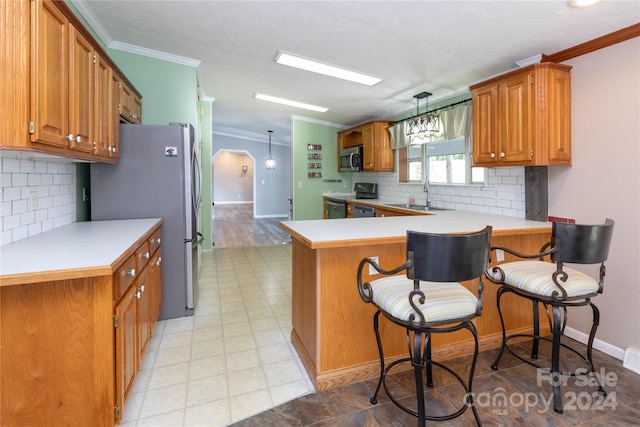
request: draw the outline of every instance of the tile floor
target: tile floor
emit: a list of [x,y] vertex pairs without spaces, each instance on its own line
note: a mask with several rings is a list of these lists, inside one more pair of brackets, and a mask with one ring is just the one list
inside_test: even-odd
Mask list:
[[291,245],[264,246],[229,248],[218,248],[203,254],[198,297],[194,316],[158,322],[142,363],[124,412],[122,426],[224,426],[314,391],[313,387],[290,341],[291,319]]

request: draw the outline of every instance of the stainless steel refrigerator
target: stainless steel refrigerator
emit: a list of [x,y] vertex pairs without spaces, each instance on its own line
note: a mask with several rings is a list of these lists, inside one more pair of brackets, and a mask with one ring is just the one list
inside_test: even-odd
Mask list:
[[193,315],[194,307],[197,299],[198,259],[198,247],[202,242],[202,235],[198,231],[198,214],[200,205],[202,184],[200,163],[193,127],[189,124],[172,123],[168,125],[120,125],[120,153],[118,164],[91,164],[90,177],[91,220],[129,219],[159,217],[163,219],[162,232],[162,307],[159,319],[167,319]]

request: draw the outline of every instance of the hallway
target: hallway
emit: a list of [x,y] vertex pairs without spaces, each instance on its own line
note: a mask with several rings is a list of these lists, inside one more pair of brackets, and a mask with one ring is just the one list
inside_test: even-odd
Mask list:
[[239,247],[272,245],[290,243],[290,236],[278,226],[279,222],[288,218],[253,218],[253,203],[241,203],[239,204],[216,204],[213,208],[213,224],[212,229],[214,248],[235,248]]

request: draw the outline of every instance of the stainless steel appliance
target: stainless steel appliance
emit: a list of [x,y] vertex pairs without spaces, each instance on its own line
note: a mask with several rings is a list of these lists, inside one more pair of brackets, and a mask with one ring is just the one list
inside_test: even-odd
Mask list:
[[328,198],[327,199],[328,215],[328,219],[346,218],[347,214],[346,209],[346,200],[339,200]]
[[199,271],[198,248],[204,238],[198,231],[198,214],[200,205],[202,184],[200,165],[193,127],[189,124],[173,123],[169,125],[120,125],[120,155],[118,164],[92,164],[90,168],[91,220],[104,220],[155,217],[163,217],[162,236],[163,265],[162,274],[162,307],[159,319],[177,318],[192,315],[197,297],[197,280]]
[[362,170],[362,154],[363,146],[354,146],[356,147],[351,147],[341,150],[339,156],[339,170],[342,172],[353,172]]
[[353,207],[353,216],[354,218],[375,217],[375,213],[376,209],[374,207],[359,205],[355,204]]

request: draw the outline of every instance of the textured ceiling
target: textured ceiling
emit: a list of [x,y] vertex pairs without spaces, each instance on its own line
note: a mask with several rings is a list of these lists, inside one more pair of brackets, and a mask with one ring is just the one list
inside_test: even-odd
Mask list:
[[[542,53],[551,54],[640,22],[640,1],[604,1],[589,9],[572,9],[564,1],[190,1],[160,1],[72,0],[107,45],[122,43],[201,61],[204,95],[213,98],[213,132],[266,141],[268,128],[274,130],[274,142],[290,143],[290,115],[352,126],[373,119],[385,119],[415,109],[414,94],[424,91],[432,92],[431,103],[462,93],[471,84],[516,67],[516,62]],[[369,87],[279,65],[273,61],[279,49],[385,78],[379,85]],[[328,113],[317,113],[256,100],[253,96],[257,92],[331,108]]]

